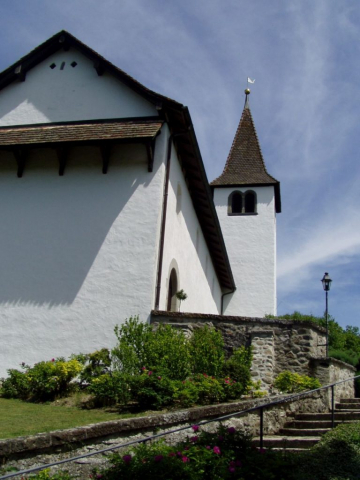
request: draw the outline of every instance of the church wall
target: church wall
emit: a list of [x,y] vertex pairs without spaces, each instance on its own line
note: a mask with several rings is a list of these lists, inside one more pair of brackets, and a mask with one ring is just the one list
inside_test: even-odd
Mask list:
[[15,161],[10,154],[0,153],[0,263],[1,267],[0,286],[0,324],[1,338],[0,361],[0,377],[6,375],[6,368],[17,368],[22,361],[31,364],[38,361],[113,346],[115,342],[113,327],[132,315],[139,315],[142,320],[147,321],[154,304],[155,280],[163,187],[166,146],[165,133],[158,137],[155,153],[154,172],[148,173],[145,145],[127,145],[117,147],[110,159],[109,171],[105,176],[101,172],[101,159],[98,151],[89,147],[77,147],[71,150],[64,177],[58,176],[58,162],[53,150],[43,149],[32,154],[27,162],[23,178],[16,178]]
[[[98,76],[92,62],[73,48],[68,51],[60,51],[52,55],[39,65],[33,68],[27,73],[25,82],[14,82],[0,92],[0,126],[12,125],[97,119],[104,118],[121,118],[143,116],[158,116],[156,108],[109,74],[105,72],[102,76]],[[70,65],[74,62],[78,63],[74,68]],[[53,70],[49,67],[53,64],[57,65]],[[60,69],[64,62],[64,68]]]
[[[224,315],[256,317],[263,317],[267,314],[276,314],[276,219],[274,201],[274,188],[271,186],[257,187],[246,186],[237,188],[214,188],[214,201],[222,230],[237,289],[234,294],[224,296]],[[257,215],[228,215],[228,196],[235,190],[244,191],[253,190],[257,196]]]
[[181,305],[181,311],[209,313],[219,313],[221,306],[221,290],[202,231],[199,224],[175,150],[172,151],[169,188],[164,252],[160,309],[166,311],[170,273],[173,266],[177,270],[179,283],[177,290],[183,289],[189,297]]

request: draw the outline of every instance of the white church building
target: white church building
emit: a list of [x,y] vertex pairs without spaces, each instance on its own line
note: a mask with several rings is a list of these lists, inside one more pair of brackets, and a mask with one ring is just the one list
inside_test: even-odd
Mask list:
[[276,214],[281,211],[280,184],[266,170],[249,106],[246,102],[223,173],[209,185],[188,108],[178,102],[151,91],[63,30],[0,73],[0,376],[19,365],[114,346],[113,327],[132,315],[148,322],[152,310],[178,310],[176,292],[183,288],[189,298],[180,306],[185,312],[254,317],[276,314]]

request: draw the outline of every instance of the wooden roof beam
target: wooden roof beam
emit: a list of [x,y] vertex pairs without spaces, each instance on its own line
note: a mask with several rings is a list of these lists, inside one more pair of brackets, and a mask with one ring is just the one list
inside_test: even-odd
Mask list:
[[155,149],[155,139],[152,139],[146,143],[146,146],[148,158],[148,172],[152,172],[153,170],[154,159]]
[[55,151],[58,159],[59,165],[59,171],[58,169],[59,176],[63,176],[65,170],[68,153],[68,149],[67,148],[62,146],[59,146],[55,148]]
[[14,71],[15,75],[16,75],[20,82],[24,82],[26,78],[26,71],[24,69],[23,65],[20,65],[16,67]]
[[24,169],[25,167],[25,163],[27,155],[27,151],[24,149],[14,149],[13,151],[17,164],[17,177],[20,178],[23,176]]

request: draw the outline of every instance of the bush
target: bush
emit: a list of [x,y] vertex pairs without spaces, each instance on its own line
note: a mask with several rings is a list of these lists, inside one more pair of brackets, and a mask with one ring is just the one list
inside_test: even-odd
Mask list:
[[298,476],[299,480],[326,480],[330,479],[347,480],[354,480],[359,478],[360,464],[360,422],[352,424],[344,424],[339,426],[325,434],[314,448],[306,454],[299,466]]
[[62,358],[58,358],[50,361],[43,361],[36,364],[32,367],[23,364],[24,373],[14,369],[8,371],[9,376],[3,383],[1,393],[9,398],[19,398],[24,400],[45,401],[52,400],[57,396],[62,396],[69,392],[71,388],[70,383],[82,370],[82,365],[78,360],[74,359],[66,361]]
[[281,479],[292,480],[295,469],[297,457],[284,456],[282,452],[260,452],[252,448],[249,436],[232,428],[222,426],[212,433],[197,431],[199,427],[193,425],[194,435],[186,441],[179,443],[174,446],[168,446],[162,441],[154,443],[149,442],[137,446],[124,455],[124,453],[111,455],[110,462],[112,466],[100,472],[94,471],[94,477],[101,475],[102,480],[116,480],[120,478],[126,480],[170,479],[175,480],[196,480],[251,479],[258,480]]
[[331,357],[339,360],[356,367],[358,365],[359,361],[359,354],[353,351],[349,350],[343,351],[345,350],[340,350],[330,349],[329,353],[329,357]]
[[110,353],[108,349],[104,348],[89,354],[84,354],[74,355],[72,358],[76,359],[83,365],[83,369],[80,375],[80,380],[82,384],[82,382],[91,383],[92,380],[108,372],[111,365]]
[[87,390],[94,395],[96,404],[99,406],[108,406],[116,404],[126,405],[129,401],[131,397],[129,382],[129,376],[122,374],[119,372],[110,372],[92,379],[92,381]]
[[141,368],[147,364],[146,348],[145,348],[152,334],[152,329],[150,325],[139,321],[139,316],[128,318],[123,325],[114,327],[115,334],[118,340],[118,344],[112,351],[112,358],[115,368],[123,373],[132,375],[141,373]]
[[161,409],[174,403],[173,398],[176,388],[174,381],[165,377],[159,375],[153,371],[144,369],[142,376],[134,376],[131,380],[131,391],[133,399],[137,401],[140,408],[144,410],[153,409]]
[[157,329],[153,331],[145,347],[146,351],[146,361],[145,366],[151,369],[156,369],[157,374],[161,376],[165,376],[171,379],[177,379],[182,380],[191,374],[191,361],[189,345],[184,333],[169,325],[160,325]]
[[274,386],[278,389],[283,392],[290,393],[294,393],[319,388],[321,385],[318,379],[314,378],[288,371],[284,371],[277,376],[274,382]]
[[253,356],[253,352],[252,347],[240,347],[234,351],[232,356],[226,361],[223,368],[223,372],[224,376],[230,376],[234,380],[242,384],[245,392],[248,387],[251,383],[251,370],[250,372]]
[[224,356],[224,342],[221,333],[212,328],[205,326],[204,327],[195,329],[191,338],[190,339],[190,354],[192,365],[192,372],[195,374],[200,374],[205,373],[212,376],[220,376],[223,369],[225,357]]

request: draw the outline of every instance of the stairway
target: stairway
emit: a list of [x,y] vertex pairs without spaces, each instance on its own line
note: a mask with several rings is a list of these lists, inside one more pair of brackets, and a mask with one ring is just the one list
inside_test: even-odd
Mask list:
[[[264,448],[281,449],[285,449],[293,451],[301,451],[312,447],[319,441],[322,435],[331,429],[332,421],[332,413],[304,413],[302,414],[297,414],[294,419],[288,422],[280,429],[278,434],[274,435],[264,435],[263,440]],[[353,398],[349,399],[342,399],[335,406],[335,426],[344,423],[348,423],[360,421],[360,398]],[[258,447],[260,446],[260,437],[253,438],[253,444]]]

